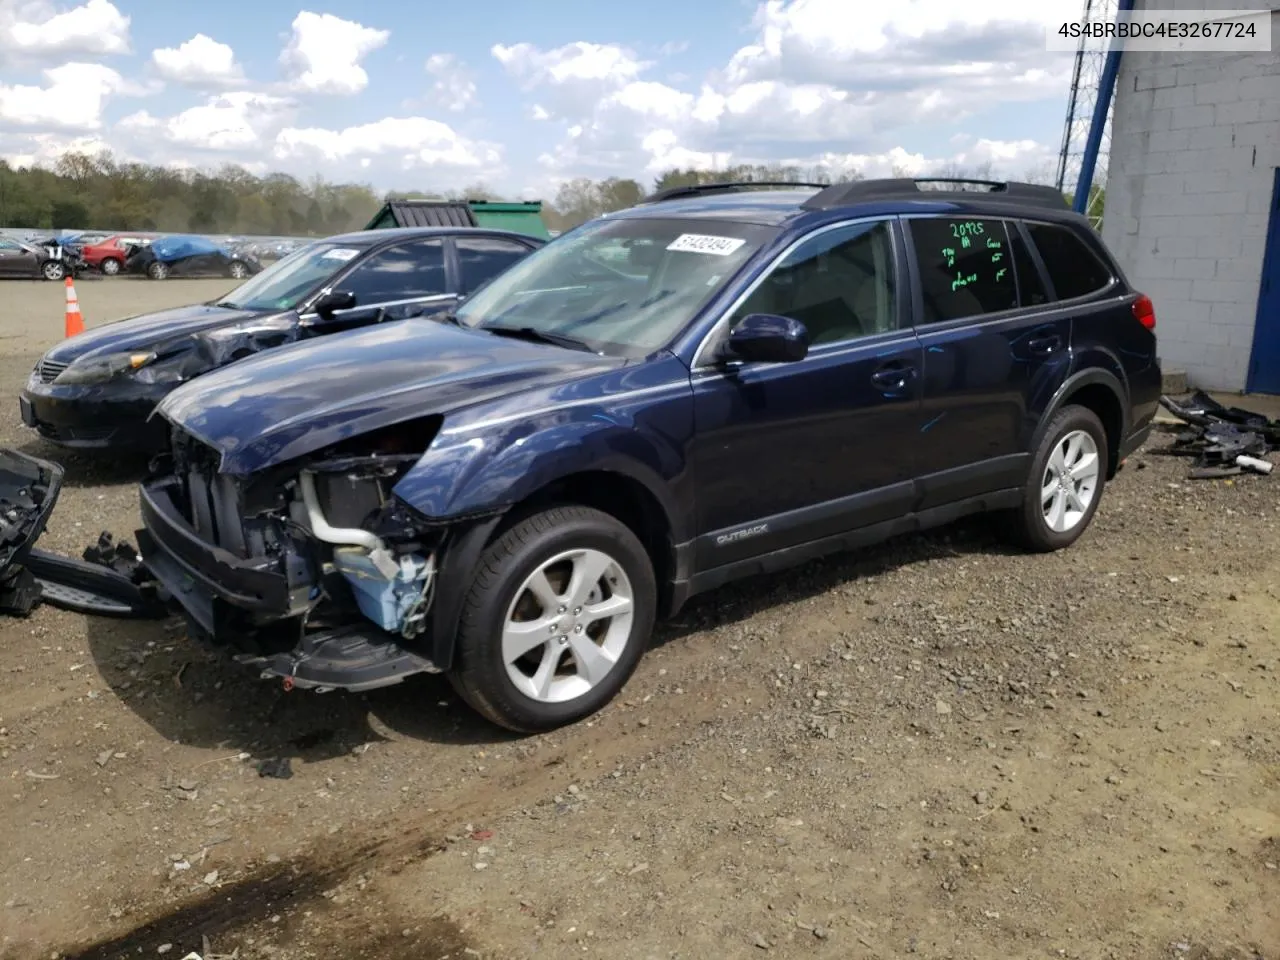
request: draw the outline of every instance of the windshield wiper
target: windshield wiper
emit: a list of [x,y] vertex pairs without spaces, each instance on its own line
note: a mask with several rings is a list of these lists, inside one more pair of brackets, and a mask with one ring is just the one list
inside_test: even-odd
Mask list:
[[477,328],[497,335],[560,346],[572,349],[595,353],[591,347],[582,340],[563,334],[547,332],[528,326],[519,327],[500,325],[484,325]]

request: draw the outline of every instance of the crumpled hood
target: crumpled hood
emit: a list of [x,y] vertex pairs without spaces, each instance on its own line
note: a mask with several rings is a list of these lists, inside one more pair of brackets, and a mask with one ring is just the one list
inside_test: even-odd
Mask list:
[[57,345],[45,355],[50,360],[67,363],[90,354],[103,354],[127,351],[150,350],[160,343],[175,337],[242,321],[263,315],[261,311],[234,310],[207,304],[198,304],[170,309],[120,320],[90,329]]
[[221,470],[234,474],[251,473],[392,424],[452,410],[619,365],[623,361],[594,354],[518,340],[421,318],[286,345],[208,373],[174,390],[155,412],[217,449],[222,455]]

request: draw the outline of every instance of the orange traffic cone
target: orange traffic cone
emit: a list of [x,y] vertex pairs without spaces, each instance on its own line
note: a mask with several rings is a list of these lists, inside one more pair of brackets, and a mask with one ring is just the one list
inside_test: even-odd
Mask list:
[[66,296],[65,321],[65,337],[69,338],[83,332],[85,328],[76,293],[74,288],[72,276],[68,275],[65,280]]

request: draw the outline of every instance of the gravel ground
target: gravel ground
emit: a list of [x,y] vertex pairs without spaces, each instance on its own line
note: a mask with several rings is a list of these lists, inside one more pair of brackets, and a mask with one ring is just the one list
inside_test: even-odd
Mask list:
[[[476,720],[437,678],[366,696],[287,694],[193,648],[176,625],[96,621],[50,609],[0,625],[0,958],[232,955],[244,958],[726,958],[764,956],[852,958],[1272,958],[1280,956],[1280,735],[1277,718],[1280,478],[1193,482],[1158,434],[1109,487],[1092,530],[1074,549],[1044,558],[1008,550],[982,520],[732,587],[701,599],[664,629],[620,700],[591,721],[547,736],[513,739]],[[135,527],[134,464],[65,458],[71,475],[44,545],[77,552],[104,528],[127,534]],[[61,286],[5,283],[0,381],[11,396],[61,328]],[[226,284],[117,280],[79,284],[89,322],[217,295]],[[21,429],[14,401],[0,419],[0,441],[47,456],[56,455]],[[259,776],[260,760],[288,758],[289,779]]]

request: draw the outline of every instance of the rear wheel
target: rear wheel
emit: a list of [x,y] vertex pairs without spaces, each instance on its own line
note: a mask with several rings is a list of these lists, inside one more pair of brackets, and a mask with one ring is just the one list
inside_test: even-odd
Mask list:
[[245,263],[237,260],[231,262],[228,268],[230,277],[234,279],[244,279],[248,274],[248,269]]
[[1071,545],[1084,533],[1097,509],[1105,484],[1108,453],[1106,432],[1098,417],[1086,407],[1070,405],[1054,415],[1033,458],[1023,504],[1012,516],[1015,536],[1027,548],[1043,552],[1058,550]]
[[65,267],[60,261],[47,261],[42,265],[41,272],[44,279],[50,281],[58,281],[63,280],[66,274]]
[[543,731],[575,721],[600,709],[621,690],[636,667],[651,634],[656,612],[656,586],[651,561],[636,535],[610,515],[587,507],[557,507],[528,517],[501,536],[483,555],[462,611],[457,640],[457,656],[449,679],[462,698],[493,723],[520,732]]
[[121,269],[121,264],[119,260],[112,258],[107,258],[102,261],[100,267],[102,274],[110,276],[115,275],[119,273]]
[[154,280],[162,280],[168,277],[169,273],[169,269],[167,265],[159,261],[153,261],[147,268],[147,273],[150,278]]

